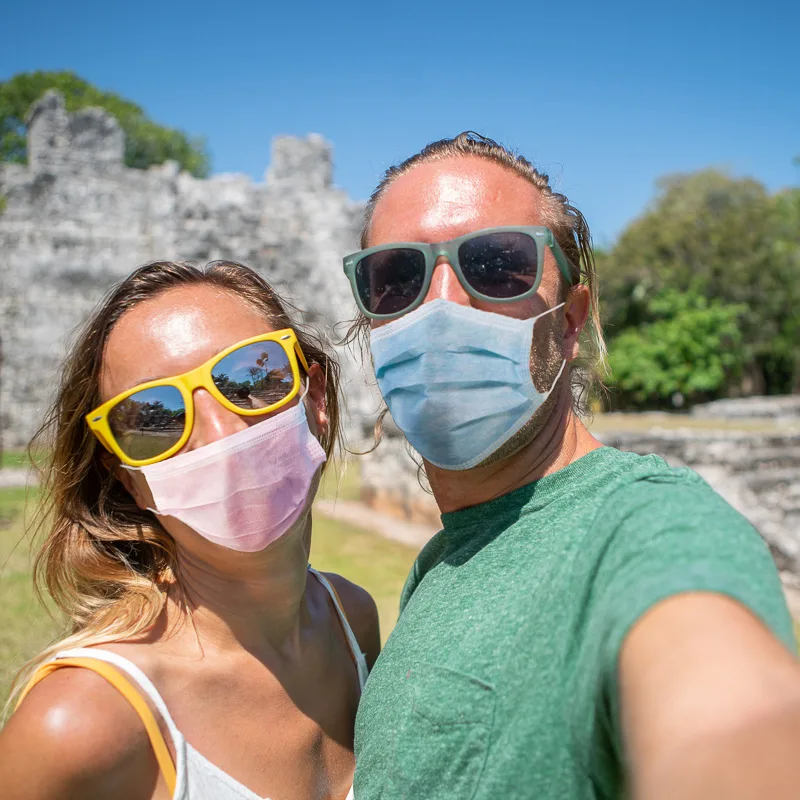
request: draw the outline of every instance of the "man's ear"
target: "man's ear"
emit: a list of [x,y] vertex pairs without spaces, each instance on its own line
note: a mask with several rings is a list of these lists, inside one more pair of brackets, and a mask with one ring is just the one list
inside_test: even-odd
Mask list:
[[564,333],[563,352],[565,360],[572,361],[577,357],[579,349],[579,337],[587,321],[590,310],[590,293],[588,287],[581,283],[570,288],[565,301],[564,314],[566,323]]
[[319,364],[313,363],[310,367],[307,374],[308,390],[306,397],[307,408],[314,422],[317,434],[321,435],[327,432],[329,424],[326,393],[327,379],[324,371]]

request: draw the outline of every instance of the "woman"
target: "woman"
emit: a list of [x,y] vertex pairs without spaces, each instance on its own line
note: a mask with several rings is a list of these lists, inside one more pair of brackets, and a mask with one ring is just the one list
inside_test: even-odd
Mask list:
[[53,435],[44,519],[49,531],[37,561],[37,573],[71,624],[71,635],[43,653],[26,672],[21,702],[0,736],[0,783],[5,797],[23,800],[112,798],[116,800],[346,798],[353,777],[353,720],[366,672],[379,651],[378,613],[368,593],[336,575],[323,576],[308,566],[312,501],[338,435],[337,365],[315,340],[289,319],[285,305],[259,276],[244,266],[220,261],[203,268],[160,261],[142,267],[118,286],[92,316],[66,362],[57,399],[45,426]]

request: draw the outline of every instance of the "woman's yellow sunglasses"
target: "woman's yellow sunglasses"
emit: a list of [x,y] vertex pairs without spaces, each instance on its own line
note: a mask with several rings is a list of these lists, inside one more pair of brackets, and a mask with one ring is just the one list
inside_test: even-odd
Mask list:
[[89,427],[105,448],[131,466],[144,466],[169,458],[182,448],[191,434],[194,418],[193,391],[202,386],[226,408],[242,416],[265,415],[282,407],[295,398],[300,388],[300,363],[308,373],[308,364],[292,329],[283,329],[242,341],[227,348],[197,368],[181,375],[147,382],[133,387],[104,403],[85,417]]

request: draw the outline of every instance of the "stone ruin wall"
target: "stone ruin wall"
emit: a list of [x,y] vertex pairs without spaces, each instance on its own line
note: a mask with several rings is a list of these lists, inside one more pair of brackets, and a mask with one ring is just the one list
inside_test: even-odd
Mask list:
[[[362,207],[332,185],[332,148],[320,136],[275,138],[264,183],[255,183],[243,175],[219,175],[207,180],[194,179],[171,162],[145,170],[129,169],[123,165],[124,135],[115,118],[101,109],[86,109],[69,116],[59,93],[49,92],[31,110],[28,122],[28,166],[0,163],[0,344],[3,353],[0,377],[0,429],[5,447],[19,447],[29,441],[53,392],[54,377],[63,356],[66,338],[112,285],[142,263],[156,259],[206,261],[223,258],[240,261],[256,269],[284,295],[308,312],[305,318],[331,333],[333,324],[352,316],[355,305],[341,269],[341,255],[356,249]],[[344,353],[345,388],[353,415],[360,418],[369,406],[361,373],[348,353]]]

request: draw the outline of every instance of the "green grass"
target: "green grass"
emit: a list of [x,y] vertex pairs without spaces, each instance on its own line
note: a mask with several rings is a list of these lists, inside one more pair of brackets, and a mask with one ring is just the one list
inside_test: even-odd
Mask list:
[[[382,638],[384,642],[396,623],[400,593],[417,552],[412,548],[326,517],[316,513],[312,543],[311,562],[315,568],[340,574],[369,591],[376,602],[379,612]],[[360,474],[357,462],[352,461],[339,465],[334,463],[324,476],[318,494],[323,500],[357,501],[360,496]]]
[[36,498],[36,493],[22,488],[0,489],[0,708],[5,700],[13,676],[23,663],[56,637],[59,631],[59,626],[38,602],[33,591],[29,542],[24,538],[25,521]]
[[28,466],[30,462],[26,450],[15,449],[9,450],[3,449],[2,456],[0,460],[0,465],[4,468],[18,468]]

